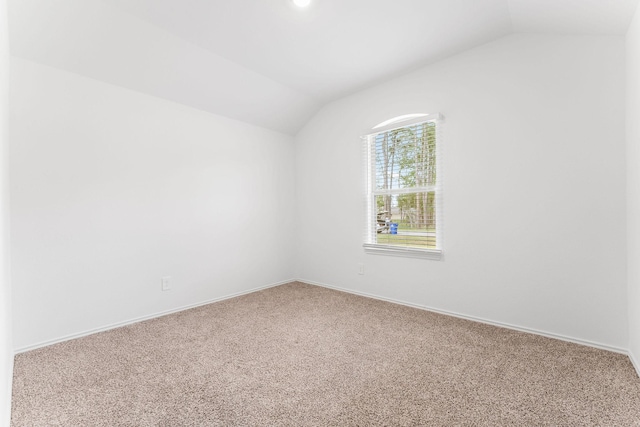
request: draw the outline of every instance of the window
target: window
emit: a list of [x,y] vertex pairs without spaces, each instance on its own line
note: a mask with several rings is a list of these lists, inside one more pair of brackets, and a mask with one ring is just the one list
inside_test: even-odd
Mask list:
[[384,122],[374,128],[375,133],[364,137],[365,144],[364,155],[366,173],[367,211],[364,249],[369,253],[436,259],[440,259],[442,254],[442,204],[440,151],[441,143],[439,134],[442,117],[438,114],[411,114]]

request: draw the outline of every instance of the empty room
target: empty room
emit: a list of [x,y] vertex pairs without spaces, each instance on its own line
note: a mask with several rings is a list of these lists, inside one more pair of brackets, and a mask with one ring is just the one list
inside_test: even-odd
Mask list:
[[0,426],[640,426],[640,0],[0,0]]

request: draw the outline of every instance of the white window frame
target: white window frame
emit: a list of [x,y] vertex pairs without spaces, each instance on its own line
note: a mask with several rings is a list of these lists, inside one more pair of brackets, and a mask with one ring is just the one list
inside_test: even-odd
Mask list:
[[[374,132],[363,137],[363,153],[366,193],[366,216],[364,250],[368,254],[395,256],[439,260],[443,258],[443,244],[442,173],[442,127],[443,115],[438,114],[409,114],[388,120],[374,127]],[[410,190],[415,191],[434,191],[436,204],[435,210],[436,222],[436,248],[420,248],[382,244],[376,243],[377,237],[376,226],[377,220],[376,216],[377,210],[375,199],[381,192],[375,188],[376,182],[375,176],[376,172],[375,157],[375,139],[378,134],[426,122],[435,122],[436,126],[436,185],[428,188],[415,187]],[[386,193],[393,193],[395,190],[387,190]]]

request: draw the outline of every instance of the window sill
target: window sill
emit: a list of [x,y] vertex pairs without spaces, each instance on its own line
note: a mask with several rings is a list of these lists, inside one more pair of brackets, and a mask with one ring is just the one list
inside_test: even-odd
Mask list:
[[420,249],[386,245],[374,244],[365,244],[363,246],[366,254],[382,255],[404,257],[426,259],[437,260],[441,260],[443,255],[442,250],[438,249]]

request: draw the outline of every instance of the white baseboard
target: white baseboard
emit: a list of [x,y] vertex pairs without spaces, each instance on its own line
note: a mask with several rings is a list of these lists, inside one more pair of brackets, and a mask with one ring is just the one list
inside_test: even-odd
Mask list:
[[638,376],[639,378],[640,376],[640,364],[634,355],[631,351],[628,351],[628,356]]
[[66,341],[82,337],[128,325],[155,318],[182,311],[201,306],[233,298],[255,292],[293,282],[296,280],[294,279],[278,282],[236,293],[183,306],[168,310],[130,319],[125,321],[115,323],[73,334],[68,335],[15,349],[13,353],[17,354],[33,350]]
[[[366,297],[411,307],[428,311],[495,326],[527,333],[529,333],[595,348],[631,356],[627,349],[617,347],[591,341],[524,327],[477,317],[440,309],[432,307],[384,297],[377,295],[312,281],[301,279],[296,279],[296,281],[340,291]],[[632,359],[632,362],[639,373],[638,366]]]
[[23,347],[14,350],[15,355],[21,353],[39,348],[109,330],[174,313],[209,304],[229,299],[296,281],[317,286],[393,303],[468,320],[527,333],[530,333],[577,344],[627,355],[639,376],[640,376],[640,364],[633,354],[626,349],[595,342],[539,330],[457,313],[428,306],[385,297],[377,295],[304,279],[290,279],[287,280],[220,297],[172,309],[111,324],[74,334],[69,335]]

